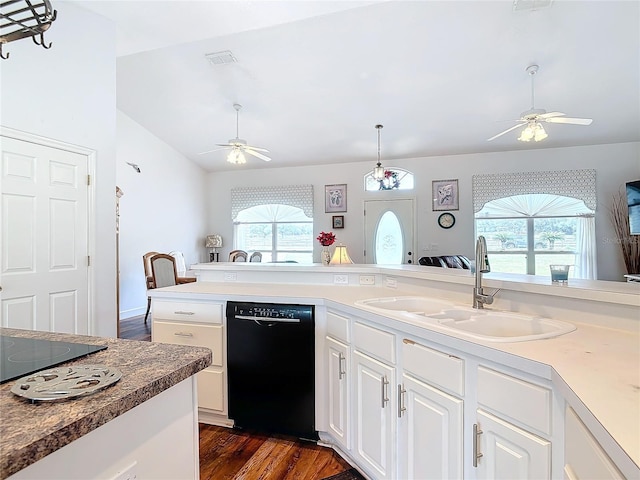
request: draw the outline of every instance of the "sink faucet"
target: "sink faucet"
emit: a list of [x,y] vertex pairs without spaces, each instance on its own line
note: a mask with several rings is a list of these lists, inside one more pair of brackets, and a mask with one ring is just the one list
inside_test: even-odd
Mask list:
[[492,304],[495,295],[499,290],[498,288],[489,294],[485,292],[482,286],[482,274],[491,272],[488,259],[486,242],[485,237],[481,235],[478,238],[476,243],[475,258],[475,286],[473,292],[473,308],[483,309],[485,304]]

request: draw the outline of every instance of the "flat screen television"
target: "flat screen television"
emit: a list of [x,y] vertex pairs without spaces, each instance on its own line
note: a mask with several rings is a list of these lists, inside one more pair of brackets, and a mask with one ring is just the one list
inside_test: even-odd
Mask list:
[[626,192],[629,217],[630,233],[633,235],[640,235],[640,180],[630,182],[626,183]]

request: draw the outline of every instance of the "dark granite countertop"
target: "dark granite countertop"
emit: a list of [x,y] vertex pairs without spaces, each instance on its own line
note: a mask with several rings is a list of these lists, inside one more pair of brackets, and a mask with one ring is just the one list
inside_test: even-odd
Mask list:
[[119,369],[123,376],[117,383],[91,395],[63,401],[33,403],[10,392],[15,380],[0,385],[0,479],[4,479],[51,453],[57,450],[193,375],[211,364],[213,355],[208,348],[181,346],[149,342],[4,328],[0,328],[1,335],[100,345],[107,345],[107,349],[64,364],[102,364]]

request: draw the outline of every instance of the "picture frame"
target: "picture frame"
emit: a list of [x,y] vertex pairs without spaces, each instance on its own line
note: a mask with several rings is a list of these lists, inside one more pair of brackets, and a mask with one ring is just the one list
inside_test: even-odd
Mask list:
[[340,229],[344,228],[344,218],[343,214],[338,216],[332,216],[332,228],[335,229]]
[[434,211],[455,210],[459,210],[459,200],[458,179],[449,179],[447,180],[436,180],[432,181],[432,200],[433,204],[432,209]]
[[333,184],[331,185],[325,185],[325,213],[332,213],[347,212],[347,184]]

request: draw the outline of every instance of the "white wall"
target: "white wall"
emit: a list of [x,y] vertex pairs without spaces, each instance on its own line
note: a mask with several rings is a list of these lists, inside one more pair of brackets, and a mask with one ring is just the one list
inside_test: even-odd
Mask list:
[[115,267],[115,145],[116,133],[115,110],[116,99],[115,26],[108,20],[64,1],[57,1],[53,7],[58,10],[58,18],[45,35],[45,41],[54,43],[48,51],[36,45],[28,38],[4,45],[4,51],[11,54],[9,60],[0,60],[0,123],[4,126],[96,150],[95,200],[96,239],[92,273],[95,279],[94,312],[92,334],[104,336],[116,336]]
[[[473,258],[474,242],[472,195],[472,175],[477,174],[596,168],[598,208],[596,214],[596,226],[599,278],[606,280],[623,280],[624,265],[609,218],[610,197],[627,181],[640,178],[640,143],[627,143],[593,146],[432,157],[401,160],[383,160],[385,167],[401,167],[415,173],[415,190],[411,193],[403,191],[363,192],[363,176],[374,167],[374,159],[367,163],[345,163],[340,165],[275,168],[277,159],[266,169],[248,170],[242,167],[235,171],[209,174],[209,204],[215,206],[209,214],[209,230],[223,235],[224,247],[220,256],[224,259],[232,248],[233,228],[230,216],[230,189],[241,186],[309,184],[314,184],[314,231],[331,230],[331,213],[324,213],[324,184],[347,183],[347,210],[344,230],[335,230],[337,241],[348,245],[350,254],[355,263],[363,263],[363,201],[370,199],[391,198],[415,196],[417,205],[417,245],[416,258],[429,255],[463,254]],[[460,209],[454,213],[457,219],[455,226],[448,231],[436,226],[439,213],[431,210],[431,181],[441,179],[459,179]],[[319,262],[319,246],[315,243],[314,261]],[[437,249],[426,252],[424,246],[437,243]]]
[[[147,300],[142,259],[142,255],[149,251],[168,253],[175,250],[183,252],[187,266],[208,259],[204,247],[208,211],[205,191],[207,175],[205,171],[149,132],[122,112],[117,111],[117,156],[116,173],[117,185],[125,192],[120,201],[120,308],[121,319],[145,313]],[[137,173],[126,161],[140,165],[141,173]]]

